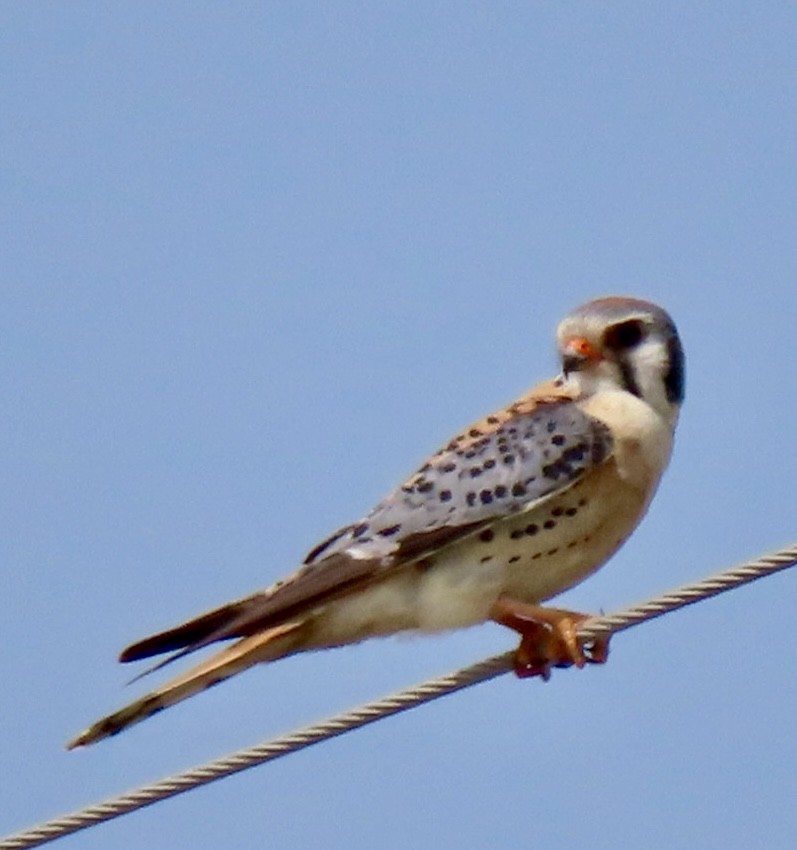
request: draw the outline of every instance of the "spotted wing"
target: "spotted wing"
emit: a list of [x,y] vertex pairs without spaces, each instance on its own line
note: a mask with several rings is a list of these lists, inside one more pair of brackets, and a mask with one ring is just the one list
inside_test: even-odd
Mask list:
[[457,436],[359,522],[344,528],[309,552],[303,567],[283,582],[130,647],[121,657],[126,661],[185,647],[180,655],[217,640],[248,635],[284,621],[381,578],[400,567],[431,555],[442,547],[474,533],[491,522],[525,510],[553,493],[560,492],[611,455],[612,439],[606,425],[582,412],[570,399],[527,399],[474,425],[466,432]]

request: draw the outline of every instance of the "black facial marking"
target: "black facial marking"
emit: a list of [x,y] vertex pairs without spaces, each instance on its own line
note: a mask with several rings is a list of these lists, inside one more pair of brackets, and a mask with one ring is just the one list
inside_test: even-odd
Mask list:
[[637,319],[632,319],[612,326],[606,330],[603,339],[603,345],[607,348],[615,352],[629,351],[639,345],[645,337],[645,328],[643,322]]
[[683,351],[677,337],[673,335],[667,341],[668,354],[670,367],[664,379],[665,389],[668,401],[678,404],[683,402],[685,394],[685,360]]
[[621,376],[623,387],[626,391],[638,397],[641,397],[641,392],[637,382],[634,370],[629,360],[625,356],[620,356],[617,361]]

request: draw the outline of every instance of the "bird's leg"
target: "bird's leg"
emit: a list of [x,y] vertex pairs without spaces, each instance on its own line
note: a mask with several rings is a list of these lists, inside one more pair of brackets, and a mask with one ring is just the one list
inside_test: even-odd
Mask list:
[[546,680],[550,677],[551,666],[566,667],[574,664],[580,668],[586,663],[604,663],[608,656],[609,636],[582,641],[577,636],[578,625],[588,619],[589,615],[562,609],[546,607],[530,604],[502,595],[494,604],[490,613],[491,619],[514,630],[521,635],[521,642],[516,652],[514,666],[516,675],[520,677],[540,676]]

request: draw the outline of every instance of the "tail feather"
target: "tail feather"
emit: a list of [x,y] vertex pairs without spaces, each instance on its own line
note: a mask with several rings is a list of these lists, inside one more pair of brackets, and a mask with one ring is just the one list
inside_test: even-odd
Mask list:
[[210,658],[122,709],[98,721],[77,736],[67,744],[67,750],[85,746],[113,735],[141,721],[258,663],[275,660],[289,654],[297,648],[304,621],[298,620],[285,623],[244,638],[218,652]]
[[262,594],[255,595],[229,603],[197,617],[176,627],[145,638],[125,648],[120,655],[119,660],[124,663],[145,659],[160,654],[177,650],[186,650],[183,654],[217,639],[217,635],[223,633],[226,638],[244,635],[227,634],[227,628],[258,602]]

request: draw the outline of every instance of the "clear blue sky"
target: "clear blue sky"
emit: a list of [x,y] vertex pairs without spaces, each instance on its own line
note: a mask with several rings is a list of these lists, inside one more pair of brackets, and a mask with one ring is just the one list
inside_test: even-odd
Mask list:
[[[593,295],[624,293],[657,299],[675,316],[688,353],[688,392],[673,463],[647,520],[617,558],[563,601],[577,608],[611,610],[783,544],[795,537],[795,330],[797,315],[797,8],[789,2],[554,2],[496,3],[8,2],[0,9],[0,178],[2,185],[0,496],[1,835],[513,646],[513,636],[493,625],[442,638],[389,640],[259,668],[90,750],[66,754],[62,744],[85,724],[143,691],[114,656],[129,641],[268,583],[291,569],[321,537],[360,514],[458,428],[554,373],[553,327],[569,309]],[[65,840],[74,848],[381,847],[793,848],[797,825],[797,660],[793,622],[797,575],[786,573],[618,637],[606,668],[558,673],[548,685],[506,678]]]

